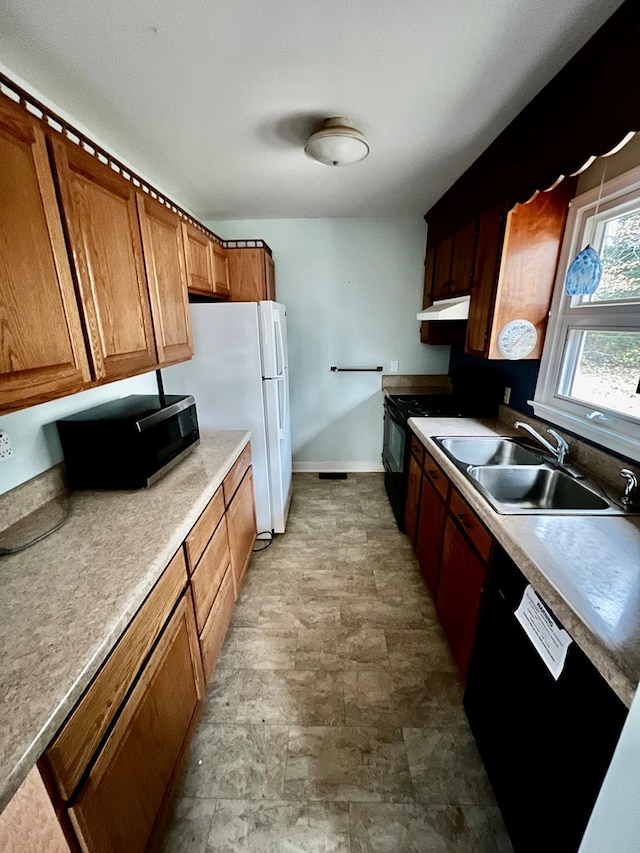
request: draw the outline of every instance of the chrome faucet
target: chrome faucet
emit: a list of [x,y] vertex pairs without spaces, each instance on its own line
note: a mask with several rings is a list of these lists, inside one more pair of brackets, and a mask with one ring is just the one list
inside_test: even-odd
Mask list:
[[569,451],[569,446],[565,439],[554,430],[549,428],[547,431],[557,442],[556,448],[527,423],[516,421],[514,425],[515,428],[521,428],[527,431],[545,447],[556,459],[559,465],[563,465],[566,457]]
[[622,477],[626,480],[624,493],[619,502],[626,508],[630,506],[633,502],[632,495],[633,490],[637,488],[638,484],[638,479],[634,473],[630,470],[625,468],[621,470],[620,475]]

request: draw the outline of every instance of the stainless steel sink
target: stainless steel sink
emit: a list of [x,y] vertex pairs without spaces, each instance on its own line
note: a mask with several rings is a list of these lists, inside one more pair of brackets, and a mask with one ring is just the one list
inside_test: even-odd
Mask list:
[[462,463],[472,465],[534,465],[542,463],[541,457],[522,446],[514,440],[506,437],[489,438],[485,437],[473,437],[455,438],[441,438],[438,443],[455,460]]
[[432,438],[466,478],[499,514],[597,515],[639,515],[638,507],[632,510],[622,507],[609,498],[597,483],[571,466],[565,470],[524,445],[521,440],[505,436],[487,437],[465,436],[433,436]]
[[530,513],[604,511],[610,508],[609,502],[580,481],[545,465],[531,466],[504,466],[469,466],[467,473],[498,511],[505,513]]

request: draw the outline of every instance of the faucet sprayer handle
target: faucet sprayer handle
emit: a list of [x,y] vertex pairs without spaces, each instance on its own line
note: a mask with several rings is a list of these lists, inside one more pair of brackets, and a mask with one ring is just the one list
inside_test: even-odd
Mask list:
[[620,476],[626,480],[624,492],[620,502],[625,506],[631,505],[631,493],[638,485],[638,477],[630,470],[625,468],[620,471]]

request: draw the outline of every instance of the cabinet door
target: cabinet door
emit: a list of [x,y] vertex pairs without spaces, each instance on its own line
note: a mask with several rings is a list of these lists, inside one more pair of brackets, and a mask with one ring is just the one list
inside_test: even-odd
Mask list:
[[205,233],[188,222],[183,222],[182,227],[187,271],[188,291],[200,294],[212,295],[214,291],[213,257],[210,248],[210,239]]
[[192,576],[191,581],[195,612],[198,631],[202,631],[225,574],[230,563],[230,557],[226,519],[223,518],[208,544]]
[[159,364],[164,365],[192,358],[193,352],[184,248],[180,218],[172,211],[149,196],[137,193],[137,203],[143,246],[145,266],[149,291]]
[[485,577],[485,568],[466,541],[451,519],[447,517],[445,523],[440,574],[436,600],[436,610],[462,678],[465,680],[475,636],[482,589]]
[[470,293],[474,267],[477,225],[475,220],[456,231],[454,236],[450,282],[448,295],[452,296]]
[[453,235],[437,244],[435,252],[434,280],[433,285],[433,299],[439,299],[447,297],[449,293],[453,247]]
[[498,334],[507,322],[519,318],[528,320],[535,326],[538,336],[536,347],[526,357],[530,359],[540,359],[541,355],[549,308],[556,275],[561,242],[566,223],[569,201],[573,194],[575,181],[567,178],[551,191],[538,193],[534,198],[525,204],[518,204],[508,213],[503,240],[503,246],[489,344],[489,358],[504,358],[497,347]]
[[203,680],[199,650],[190,595],[186,593],[179,603],[148,663],[89,774],[70,812],[71,818],[84,849],[97,853],[143,853],[155,834],[168,802],[170,790],[175,782],[176,768],[196,719],[203,692]]
[[426,252],[424,268],[423,303],[423,308],[429,307],[433,302],[434,273],[435,251],[433,246],[428,246]]
[[505,218],[502,206],[498,206],[484,212],[480,218],[476,251],[465,348],[467,352],[483,356],[488,354],[491,329],[502,250]]
[[446,513],[445,504],[428,476],[423,476],[422,482],[419,517],[416,540],[416,555],[426,584],[435,600],[437,593],[439,572],[442,548],[442,543]]
[[272,257],[265,249],[264,253],[265,273],[265,284],[266,298],[267,300],[276,301],[275,278],[275,265]]
[[412,545],[415,547],[416,541],[422,472],[421,466],[413,454],[410,454],[407,484],[407,493],[405,509],[405,530]]
[[261,248],[233,248],[228,250],[228,257],[231,297],[232,301],[258,301],[268,299],[265,262],[265,250]]
[[232,568],[229,564],[200,636],[200,641],[205,681],[209,681],[213,673],[232,617],[234,606],[234,581]]
[[229,272],[227,250],[215,242],[211,240],[210,247],[213,264],[214,288],[214,295],[226,298],[230,297],[230,291]]
[[235,593],[236,599],[251,556],[252,549],[256,538],[256,524],[252,468],[248,469],[228,508],[226,515],[232,569],[235,582]]
[[157,365],[156,350],[148,291],[143,262],[134,186],[78,146],[61,138],[53,138],[51,142],[65,220],[81,297],[81,303],[94,377],[98,380],[114,380],[152,369]]
[[8,411],[81,390],[91,380],[80,318],[43,131],[36,122],[10,101],[0,95],[0,234],[0,312],[0,411]]

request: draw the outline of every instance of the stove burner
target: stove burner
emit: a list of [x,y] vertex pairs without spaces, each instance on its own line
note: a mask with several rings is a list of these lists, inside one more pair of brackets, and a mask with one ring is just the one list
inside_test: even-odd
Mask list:
[[402,416],[406,419],[413,417],[461,417],[466,411],[462,401],[454,395],[446,394],[416,395],[390,395],[390,399]]

